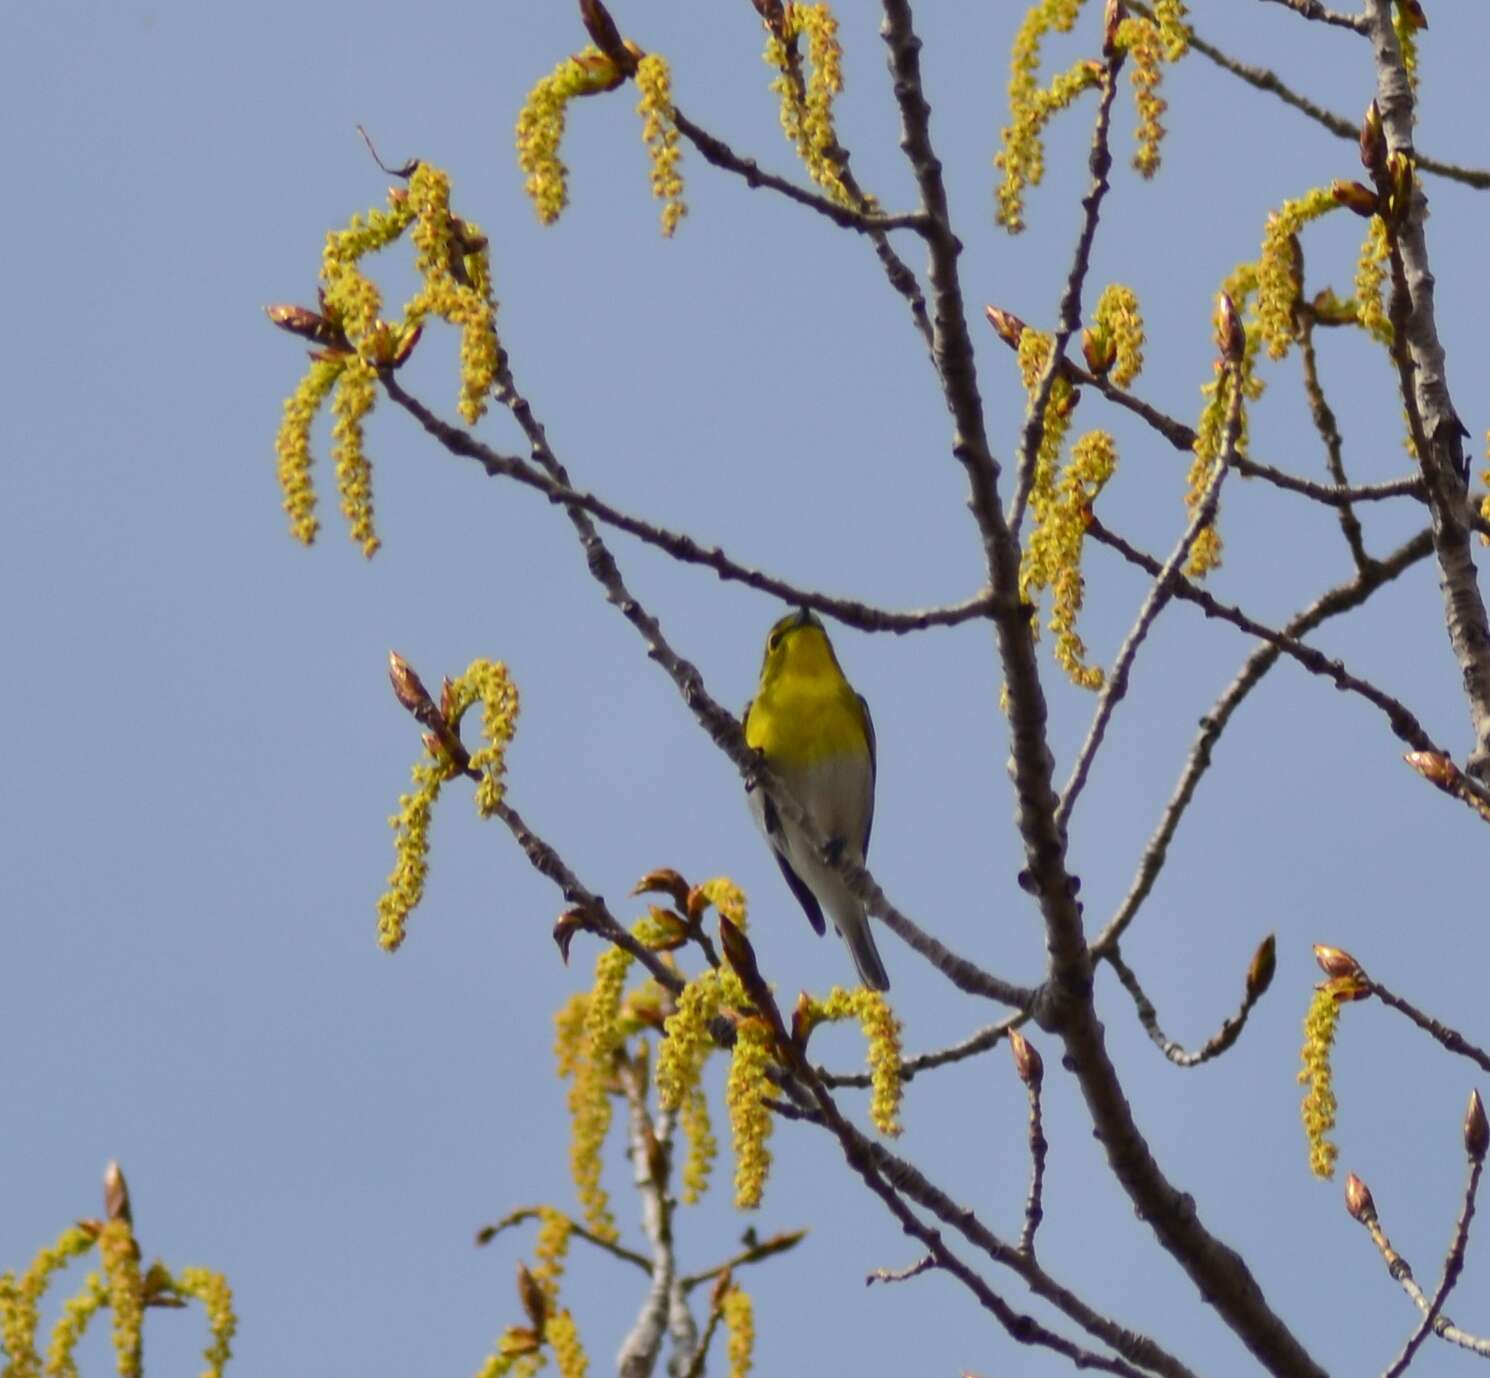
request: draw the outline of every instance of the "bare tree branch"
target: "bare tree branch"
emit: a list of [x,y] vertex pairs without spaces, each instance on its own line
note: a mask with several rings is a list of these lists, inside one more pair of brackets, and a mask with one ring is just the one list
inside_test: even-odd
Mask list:
[[1465,1038],[1457,1031],[1419,1009],[1372,978],[1368,978],[1367,984],[1371,992],[1385,1005],[1404,1015],[1448,1051],[1472,1061],[1483,1070],[1490,1072],[1490,1054]]
[[1304,18],[1348,29],[1358,33],[1365,33],[1365,23],[1361,17],[1330,10],[1318,0],[1271,0],[1271,3],[1280,4],[1292,10]]
[[[1235,712],[1283,653],[1271,643],[1254,650],[1226,690],[1201,720],[1201,727],[1171,798],[1143,853],[1130,889],[1091,948],[1095,957],[1103,956],[1120,938],[1151,891],[1166,861],[1168,848],[1203,776],[1210,766],[1213,748]],[[1285,625],[1285,634],[1297,638],[1330,619],[1359,607],[1380,587],[1432,553],[1431,535],[1426,529],[1367,570],[1322,595]]]
[[[646,1257],[613,1241],[597,1236],[580,1223],[567,1216],[569,1233],[601,1251],[650,1273],[652,1264]],[[515,1209],[499,1220],[478,1230],[476,1240],[477,1246],[483,1246],[508,1228],[531,1219],[539,1218],[544,1208],[533,1206]]]
[[1225,1020],[1218,1031],[1198,1050],[1190,1051],[1165,1035],[1159,1024],[1156,1010],[1144,991],[1136,975],[1122,958],[1117,945],[1113,944],[1104,950],[1103,955],[1134,1002],[1140,1023],[1150,1038],[1170,1062],[1183,1068],[1193,1068],[1218,1057],[1236,1043],[1252,1010],[1264,991],[1249,986],[1239,1009]]
[[[900,1069],[901,1081],[908,1082],[921,1073],[976,1056],[997,1046],[1011,1030],[1025,1023],[1029,1017],[1021,1012],[984,1027],[960,1042],[903,1060]],[[871,1087],[871,1077],[867,1072],[832,1073],[819,1068],[815,1070],[825,1086],[864,1088]]]
[[[1343,442],[1334,413],[1327,400],[1319,374],[1313,331],[1314,324],[1312,312],[1301,309],[1298,334],[1305,390],[1314,423],[1324,445],[1327,471],[1337,490],[1347,490],[1348,484],[1343,459]],[[1364,543],[1363,529],[1349,499],[1337,505],[1339,526],[1356,568],[1363,569],[1371,562]]]

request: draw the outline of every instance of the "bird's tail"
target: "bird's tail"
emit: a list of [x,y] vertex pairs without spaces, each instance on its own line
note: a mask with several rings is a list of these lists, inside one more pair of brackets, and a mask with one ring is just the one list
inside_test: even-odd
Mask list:
[[876,946],[868,917],[861,906],[856,905],[853,911],[835,916],[836,926],[846,945],[855,964],[860,981],[869,988],[882,992],[889,990],[890,982]]

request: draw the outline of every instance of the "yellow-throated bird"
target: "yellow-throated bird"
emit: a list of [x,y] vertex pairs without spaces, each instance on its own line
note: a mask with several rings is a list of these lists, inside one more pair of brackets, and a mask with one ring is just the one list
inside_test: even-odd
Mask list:
[[[769,633],[758,688],[744,715],[745,734],[815,824],[833,852],[862,863],[868,850],[873,815],[876,762],[875,736],[867,702],[854,691],[841,670],[823,625],[809,610],[801,609],[778,620]],[[817,933],[825,932],[825,910],[848,947],[862,982],[875,990],[886,991],[890,984],[874,941],[866,911],[842,878],[777,810],[759,786],[747,794],[752,813],[767,838],[786,881]]]

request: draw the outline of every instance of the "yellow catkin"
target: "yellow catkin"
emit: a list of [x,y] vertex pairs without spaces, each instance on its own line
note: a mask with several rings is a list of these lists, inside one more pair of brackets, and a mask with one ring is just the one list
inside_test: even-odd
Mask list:
[[748,1293],[738,1286],[732,1286],[723,1300],[721,1308],[728,1339],[727,1356],[730,1367],[730,1378],[746,1378],[752,1369],[755,1334],[753,1303]]
[[1188,53],[1190,44],[1190,33],[1186,23],[1187,7],[1183,0],[1155,0],[1153,8],[1164,50],[1165,59],[1172,63],[1178,61]]
[[1108,431],[1094,430],[1077,440],[1056,484],[1053,501],[1036,514],[1037,523],[1031,535],[1031,548],[1040,545],[1040,565],[1051,574],[1052,599],[1048,624],[1055,637],[1054,656],[1074,685],[1094,691],[1103,687],[1104,675],[1100,668],[1086,663],[1086,647],[1076,627],[1084,602],[1085,585],[1081,562],[1093,502],[1115,472],[1117,459],[1114,440]]
[[539,1209],[539,1228],[535,1245],[535,1263],[532,1274],[543,1291],[550,1310],[554,1309],[558,1294],[558,1284],[563,1275],[574,1224],[566,1214],[546,1206]]
[[569,102],[577,97],[615,88],[624,78],[612,62],[591,45],[575,57],[564,59],[532,88],[519,114],[516,127],[516,142],[519,167],[526,175],[525,188],[541,224],[554,224],[568,204],[567,169],[559,156]]
[[1331,1056],[1338,1025],[1341,1002],[1337,998],[1336,983],[1328,982],[1316,989],[1305,1020],[1299,1082],[1307,1087],[1301,1110],[1309,1152],[1310,1167],[1316,1176],[1325,1179],[1333,1177],[1339,1149],[1328,1135],[1336,1123],[1337,1103],[1332,1084]]
[[396,865],[388,877],[387,888],[378,901],[379,944],[387,951],[395,951],[405,939],[408,916],[422,900],[428,872],[429,832],[434,805],[449,774],[449,765],[428,755],[412,767],[414,789],[400,796],[399,813],[388,818],[395,831]]
[[178,1271],[173,1288],[182,1295],[192,1297],[199,1301],[206,1315],[211,1342],[204,1352],[205,1367],[201,1378],[221,1378],[232,1352],[231,1343],[237,1329],[237,1321],[231,1288],[223,1275],[203,1268],[189,1267]]
[[1355,320],[1375,339],[1390,348],[1395,333],[1383,301],[1383,288],[1390,256],[1390,248],[1385,221],[1379,216],[1373,215],[1359,253],[1354,283]]
[[1044,170],[1043,127],[1053,114],[1099,80],[1100,68],[1094,71],[1091,63],[1078,63],[1046,91],[1040,89],[1039,72],[1042,41],[1048,32],[1069,32],[1075,23],[1084,0],[1041,0],[1027,11],[1012,45],[1008,89],[1009,120],[1001,134],[1001,147],[993,162],[1003,175],[998,190],[997,222],[1016,234],[1024,229],[1023,198],[1025,189],[1041,183]]
[[[1059,570],[1050,563],[1050,546],[1044,534],[1058,501],[1056,488],[1060,456],[1069,427],[1075,393],[1068,380],[1058,374],[1051,388],[1028,501],[1033,520],[1030,539],[1022,553],[1019,579],[1020,595],[1024,602],[1035,605],[1040,591],[1053,585]],[[1018,359],[1024,385],[1033,400],[1054,343],[1049,335],[1026,327],[1018,345]]]
[[138,1247],[128,1220],[119,1219],[106,1222],[100,1230],[97,1243],[107,1286],[112,1322],[116,1369],[121,1378],[142,1378],[144,1297]]
[[315,418],[331,391],[345,365],[345,358],[315,360],[284,404],[283,417],[275,442],[283,509],[289,517],[292,537],[306,546],[312,544],[319,530],[319,522],[315,514],[317,500],[313,482],[310,431]]
[[707,1096],[702,1086],[695,1085],[685,1093],[679,1112],[679,1119],[687,1147],[687,1151],[681,1174],[681,1198],[684,1204],[697,1204],[707,1191],[718,1150],[717,1141],[713,1131]]
[[1417,26],[1404,4],[1396,3],[1393,19],[1393,24],[1402,58],[1403,68],[1407,76],[1411,88],[1416,91],[1418,79],[1418,59]]
[[348,523],[352,539],[359,544],[365,557],[371,558],[380,546],[373,524],[371,464],[364,447],[363,419],[373,408],[377,395],[377,374],[375,368],[358,356],[351,356],[340,371],[332,401],[332,452],[337,486],[342,512]]
[[747,926],[747,903],[745,893],[731,880],[724,875],[700,882],[695,890],[725,918],[743,931]]
[[[769,30],[763,59],[777,72],[770,88],[779,96],[781,125],[812,180],[836,203],[858,209],[861,205],[845,186],[836,157],[838,148],[832,104],[843,88],[842,51],[837,36],[837,21],[827,3],[794,3],[783,10],[784,31],[780,35]],[[797,40],[807,38],[807,62],[811,73],[804,78]]]
[[903,1090],[901,1071],[902,1056],[901,1025],[881,993],[861,986],[850,990],[835,985],[823,1001],[814,1003],[808,1017],[811,1022],[857,1019],[867,1044],[867,1055],[871,1078],[870,1118],[880,1132],[888,1136],[898,1136],[902,1130],[899,1113]]
[[496,811],[504,796],[505,753],[514,735],[520,706],[519,694],[503,662],[476,659],[451,687],[451,720],[457,724],[469,707],[479,701],[482,706],[482,747],[471,753],[470,766],[483,775],[476,788],[475,799],[478,812],[487,818]]
[[588,1361],[571,1313],[566,1309],[550,1315],[545,1328],[545,1339],[552,1349],[557,1370],[561,1378],[585,1378],[588,1371]]
[[709,1026],[720,1010],[724,997],[723,985],[734,976],[723,977],[711,969],[687,983],[677,1000],[676,1009],[666,1020],[656,1068],[656,1082],[659,1101],[664,1110],[679,1112],[689,1091],[698,1086],[703,1065],[713,1047]]
[[1118,47],[1127,52],[1130,62],[1130,77],[1138,119],[1135,135],[1137,146],[1132,162],[1133,167],[1145,178],[1151,178],[1160,167],[1162,142],[1166,130],[1160,119],[1167,109],[1167,102],[1158,93],[1163,74],[1162,67],[1168,48],[1165,38],[1158,26],[1144,18],[1128,18],[1119,25],[1116,41]]
[[773,1127],[772,1115],[762,1102],[774,1090],[766,1074],[771,1062],[772,1036],[768,1027],[760,1019],[746,1019],[737,1028],[726,1089],[735,1161],[735,1204],[738,1209],[753,1209],[760,1205],[772,1157],[766,1144]]
[[1269,357],[1276,360],[1284,358],[1297,336],[1296,316],[1301,286],[1298,249],[1295,238],[1304,225],[1340,207],[1329,188],[1316,188],[1299,198],[1287,201],[1268,217],[1257,267],[1257,317]]
[[[81,1292],[64,1302],[61,1313],[53,1329],[47,1353],[45,1371],[48,1378],[78,1378],[75,1351],[93,1318],[108,1303],[108,1289],[100,1273],[91,1273],[86,1277]],[[27,1371],[21,1364],[5,1370],[17,1378],[23,1378]]]
[[36,1350],[37,1331],[40,1317],[39,1303],[57,1273],[72,1260],[88,1252],[94,1245],[93,1233],[73,1226],[62,1233],[54,1243],[40,1250],[18,1280],[11,1272],[0,1275],[0,1340],[9,1363],[6,1372],[7,1378],[33,1378],[39,1371],[39,1357]]
[[493,1351],[477,1371],[476,1378],[503,1378],[512,1373],[521,1359],[531,1357],[534,1344],[532,1334],[517,1327],[508,1327],[500,1336]]
[[489,247],[477,224],[460,220],[450,210],[450,180],[446,172],[422,163],[409,181],[409,200],[417,218],[412,234],[416,249],[416,266],[422,286],[405,308],[405,320],[410,326],[433,314],[461,330],[459,413],[471,425],[485,413],[501,361],[501,350],[495,327],[496,305],[493,295]]
[[665,59],[654,53],[641,58],[634,77],[641,96],[636,111],[643,119],[643,138],[648,148],[651,167],[651,184],[653,197],[662,202],[661,221],[662,233],[670,238],[687,210],[683,198],[683,182],[679,169],[681,153],[671,94],[671,79],[669,67]]

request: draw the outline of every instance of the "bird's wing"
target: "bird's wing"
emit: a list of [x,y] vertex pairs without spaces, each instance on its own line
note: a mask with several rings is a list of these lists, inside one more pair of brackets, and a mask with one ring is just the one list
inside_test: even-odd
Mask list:
[[770,847],[789,889],[798,902],[815,932],[821,937],[826,931],[824,914],[817,898],[792,868],[786,856],[786,846],[780,819],[773,802],[758,786],[753,786],[747,796],[747,802]]
[[866,699],[861,695],[856,695],[862,711],[864,728],[869,752],[870,774],[870,790],[862,837],[861,857],[867,856],[873,820],[875,787],[877,771],[877,755],[876,738],[871,713]]

